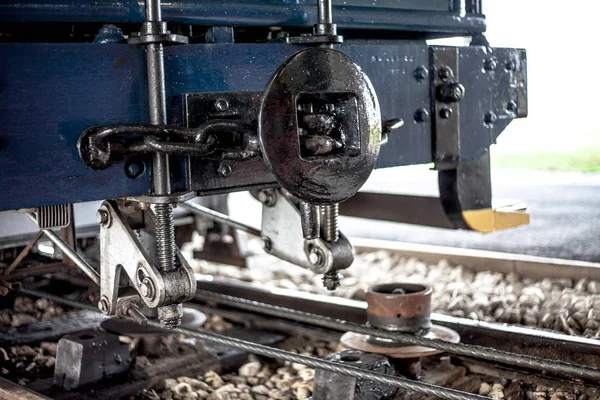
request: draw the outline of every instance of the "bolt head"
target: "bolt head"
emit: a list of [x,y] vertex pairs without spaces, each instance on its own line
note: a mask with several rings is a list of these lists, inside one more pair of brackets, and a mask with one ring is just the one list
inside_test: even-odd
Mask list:
[[489,112],[485,114],[484,119],[485,123],[489,125],[494,124],[497,120],[497,116],[493,111],[489,111]]
[[313,265],[318,266],[322,265],[322,264],[324,260],[324,255],[321,249],[317,248],[318,247],[313,247],[310,251],[308,256],[309,260]]
[[270,189],[267,189],[259,191],[258,196],[258,200],[265,205],[265,206],[270,207],[274,206],[276,203],[276,197],[274,192]]
[[428,77],[428,73],[429,73],[426,67],[422,65],[421,65],[417,67],[414,72],[414,76],[417,81],[421,81]]
[[454,74],[451,68],[446,66],[439,68],[438,74],[441,79],[444,80],[450,79],[454,77]]
[[216,101],[214,106],[217,111],[221,112],[226,111],[229,107],[229,103],[224,99],[219,99]]
[[510,60],[506,63],[505,68],[508,71],[515,70],[516,68],[516,62],[514,60]]
[[263,248],[265,252],[270,252],[272,249],[272,242],[269,237],[263,236],[262,239],[263,244]]
[[103,209],[99,209],[97,212],[96,217],[97,222],[101,225],[105,225],[108,224],[110,217],[108,211],[107,211]]
[[489,58],[485,60],[484,61],[484,70],[490,72],[496,69],[497,65],[497,60],[494,58]]
[[154,299],[154,287],[151,280],[147,277],[145,277],[142,281],[140,285],[140,294],[144,297],[150,300]]
[[423,108],[421,108],[416,111],[414,115],[414,120],[419,123],[421,123],[429,121],[429,114],[427,110]]
[[513,113],[517,111],[517,104],[514,100],[510,100],[507,105],[507,109],[509,112],[513,112]]
[[453,112],[451,108],[444,107],[446,108],[442,108],[439,113],[441,118],[445,119],[449,119],[451,116]]
[[98,307],[102,313],[107,314],[109,310],[109,305],[108,301],[104,296],[98,303]]
[[232,168],[230,165],[226,164],[223,164],[219,166],[218,171],[217,171],[220,176],[225,178],[230,176],[232,173]]

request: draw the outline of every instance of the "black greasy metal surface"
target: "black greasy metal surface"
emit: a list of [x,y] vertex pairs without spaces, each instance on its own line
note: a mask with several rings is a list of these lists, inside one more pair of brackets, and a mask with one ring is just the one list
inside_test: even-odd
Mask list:
[[[381,118],[378,100],[370,80],[350,58],[335,50],[323,48],[301,50],[286,60],[277,70],[268,84],[260,107],[259,124],[260,144],[265,161],[279,183],[295,196],[307,202],[328,204],[343,201],[357,192],[369,176],[374,167],[379,153],[381,133]],[[352,141],[351,137],[356,136],[355,144],[350,143],[355,150],[351,153],[347,150],[343,155],[328,157],[313,157],[306,159],[302,154],[299,135],[300,125],[298,108],[304,97],[329,96],[333,94],[350,96],[345,101],[330,99],[334,106],[343,108],[354,107],[357,112],[348,111],[358,119],[353,126],[345,128],[348,137],[346,141]],[[350,116],[342,114],[340,120],[347,121]],[[304,99],[307,105],[311,99]]]

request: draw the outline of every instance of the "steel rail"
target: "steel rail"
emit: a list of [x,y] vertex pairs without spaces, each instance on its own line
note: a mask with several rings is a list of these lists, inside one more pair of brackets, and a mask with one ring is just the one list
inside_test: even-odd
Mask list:
[[[305,365],[314,368],[350,376],[360,379],[367,379],[381,384],[390,385],[410,391],[449,400],[480,400],[489,399],[489,397],[478,395],[416,381],[363,369],[349,365],[345,365],[323,359],[297,354],[292,352],[263,345],[202,330],[194,330],[186,328],[175,328],[165,331],[178,333],[187,336],[239,349],[262,356]],[[21,289],[22,293],[33,296],[44,298],[76,308],[81,308],[99,312],[95,306],[70,300],[35,290]],[[164,329],[158,321],[148,321],[148,326]]]
[[[100,286],[100,275],[80,256],[63,240],[55,233],[50,229],[41,229],[42,232],[73,261],[78,268],[93,281],[96,285]],[[37,224],[35,215],[29,213],[25,213],[33,222]]]
[[196,297],[220,302],[222,304],[265,314],[280,318],[288,319],[340,331],[351,331],[393,340],[402,344],[422,346],[441,350],[452,354],[498,362],[527,369],[558,374],[572,378],[590,380],[596,382],[600,381],[600,370],[579,365],[573,365],[557,360],[548,360],[540,358],[516,354],[482,346],[451,343],[403,333],[386,331],[361,324],[323,316],[236,297],[203,290],[197,290]]

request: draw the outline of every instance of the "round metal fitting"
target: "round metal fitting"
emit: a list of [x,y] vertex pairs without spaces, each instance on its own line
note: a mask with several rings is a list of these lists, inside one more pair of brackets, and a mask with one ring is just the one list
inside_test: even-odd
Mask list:
[[[458,343],[460,339],[458,333],[451,329],[431,324],[430,318],[432,289],[425,285],[406,283],[389,283],[370,287],[366,293],[367,311],[367,321],[371,326],[388,331],[402,332],[422,337]],[[341,341],[345,346],[355,349],[373,353],[382,354],[392,358],[415,358],[437,354],[443,351],[422,346],[404,345],[400,342],[385,338],[351,332],[347,332],[342,336]]]
[[440,117],[444,119],[448,119],[451,117],[453,110],[450,108],[445,107],[441,109],[439,113]]
[[497,120],[497,115],[492,111],[487,112],[484,117],[484,122],[489,125],[490,125],[494,124]]
[[414,120],[419,123],[423,123],[429,121],[430,117],[429,118],[429,113],[426,109],[422,108],[419,108],[414,114]]
[[447,66],[443,66],[445,67],[441,67],[438,72],[439,77],[443,80],[446,80],[454,78],[454,74],[451,68]]
[[[264,160],[280,185],[299,199],[315,204],[330,204],[346,200],[357,192],[371,174],[379,153],[381,137],[381,118],[379,105],[373,86],[364,72],[347,56],[335,50],[327,48],[312,48],[300,51],[288,58],[277,70],[266,87],[259,113],[259,137]],[[326,145],[335,142],[328,134],[332,129],[345,132],[343,144],[338,148]],[[301,139],[308,137],[317,148],[309,157],[304,155]],[[320,135],[306,135],[302,133],[301,123],[307,123],[324,133]],[[300,110],[304,104],[315,104],[316,113],[309,115]],[[328,111],[327,104],[332,104],[334,112]]]
[[265,190],[260,190],[258,193],[258,200],[263,204],[268,207],[272,207],[276,204],[277,200],[277,196],[274,190],[272,189],[263,189]]
[[221,98],[216,101],[214,106],[216,111],[222,112],[226,111],[229,107],[229,102],[228,104],[227,100]]
[[426,67],[422,65],[420,65],[415,69],[414,74],[414,76],[417,81],[421,81],[428,77],[429,73]]
[[428,331],[431,327],[430,315],[431,311],[431,302],[432,288],[423,285],[403,283],[389,283],[370,287],[366,294],[367,310],[367,319],[370,325],[379,328],[391,331],[407,332],[411,333]]
[[104,209],[100,209],[97,211],[96,218],[97,222],[102,226],[109,225],[110,219],[110,215],[108,211]]
[[496,59],[492,57],[493,58],[488,58],[484,60],[484,70],[490,72],[496,69],[497,65],[497,61]]
[[272,242],[269,237],[265,236],[262,237],[263,248],[265,252],[270,252],[272,248]]
[[155,289],[152,280],[148,277],[144,277],[140,285],[140,293],[141,295],[149,300],[153,300],[155,295]]
[[218,170],[217,171],[220,176],[224,178],[229,177],[232,173],[233,170],[232,169],[231,165],[227,164],[221,164],[218,168]]
[[309,252],[308,258],[312,265],[319,266],[323,264],[325,257],[322,250],[320,248],[316,247],[312,247]]
[[98,303],[98,307],[101,312],[105,314],[107,314],[109,311],[110,306],[108,300],[104,295]]

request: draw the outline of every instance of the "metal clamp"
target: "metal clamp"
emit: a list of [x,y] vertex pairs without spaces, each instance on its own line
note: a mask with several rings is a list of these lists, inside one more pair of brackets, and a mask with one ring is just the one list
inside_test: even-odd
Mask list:
[[347,268],[351,265],[354,259],[354,248],[345,236],[341,232],[337,241],[328,242],[321,238],[304,240],[300,213],[296,205],[280,191],[273,191],[275,198],[269,205],[263,205],[262,229],[263,241],[265,251],[281,259],[300,266],[319,274],[335,271]]
[[98,307],[106,314],[115,315],[120,312],[131,316],[131,307],[119,310],[119,305],[124,301],[125,289],[119,287],[121,271],[126,272],[133,288],[148,307],[152,308],[184,302],[192,298],[196,289],[194,273],[177,249],[176,261],[182,267],[168,271],[158,269],[155,260],[156,245],[154,216],[150,209],[141,209],[133,203],[111,200],[103,203],[98,213],[98,220],[101,226],[100,235],[101,266],[100,270],[101,282],[101,299]]

